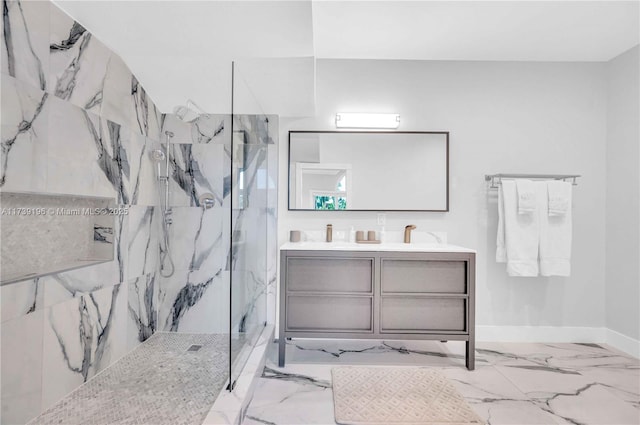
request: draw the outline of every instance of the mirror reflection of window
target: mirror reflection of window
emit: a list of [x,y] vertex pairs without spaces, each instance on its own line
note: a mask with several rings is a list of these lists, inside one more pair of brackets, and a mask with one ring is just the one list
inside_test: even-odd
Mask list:
[[339,192],[345,192],[346,190],[346,175],[343,175],[342,178],[340,178],[336,186],[336,190]]
[[[350,210],[373,211],[448,211],[449,181],[449,136],[447,132],[382,131],[289,131],[289,209],[297,210],[341,209],[337,198],[342,197]],[[314,191],[319,193],[327,198],[315,198]]]
[[347,201],[346,197],[342,196],[338,196],[334,194],[321,194],[315,193],[314,198],[315,210],[347,210]]

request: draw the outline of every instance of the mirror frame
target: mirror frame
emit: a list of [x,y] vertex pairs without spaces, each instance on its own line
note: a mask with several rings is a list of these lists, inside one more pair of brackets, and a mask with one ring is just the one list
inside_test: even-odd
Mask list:
[[[343,131],[337,130],[289,130],[288,135],[287,170],[288,170],[287,181],[287,207],[288,211],[339,212],[347,212],[352,211],[359,212],[370,211],[393,212],[449,212],[449,198],[450,200],[449,189],[450,174],[449,165],[449,131],[377,131],[355,130],[347,130]],[[319,210],[311,209],[291,208],[291,141],[292,135],[297,133],[302,134],[334,133],[353,134],[387,134],[391,135],[412,134],[434,134],[445,135],[446,163],[446,202],[445,209],[358,209],[336,210]]]

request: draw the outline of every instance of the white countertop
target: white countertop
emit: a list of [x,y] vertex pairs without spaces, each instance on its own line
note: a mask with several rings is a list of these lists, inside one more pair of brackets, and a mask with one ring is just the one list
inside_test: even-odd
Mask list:
[[382,251],[405,252],[448,252],[471,253],[476,253],[476,250],[449,244],[421,243],[412,243],[408,244],[402,243],[361,244],[340,241],[334,242],[287,242],[280,247],[281,250],[311,250],[334,251]]

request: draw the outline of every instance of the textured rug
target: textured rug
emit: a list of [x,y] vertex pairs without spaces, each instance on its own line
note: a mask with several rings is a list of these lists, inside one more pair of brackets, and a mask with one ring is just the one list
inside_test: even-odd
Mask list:
[[332,369],[335,418],[337,423],[347,425],[401,424],[450,425],[484,424],[483,420],[474,413],[462,396],[442,374],[433,369],[418,367],[367,367],[345,366]]

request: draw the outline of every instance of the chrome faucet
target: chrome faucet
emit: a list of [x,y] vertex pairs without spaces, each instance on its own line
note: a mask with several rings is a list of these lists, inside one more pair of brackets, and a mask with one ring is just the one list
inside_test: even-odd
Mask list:
[[408,225],[405,227],[404,234],[404,243],[405,243],[409,244],[411,241],[411,230],[416,229],[416,225]]

